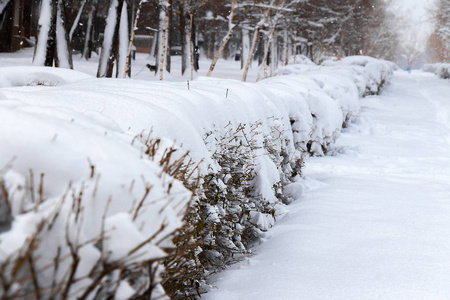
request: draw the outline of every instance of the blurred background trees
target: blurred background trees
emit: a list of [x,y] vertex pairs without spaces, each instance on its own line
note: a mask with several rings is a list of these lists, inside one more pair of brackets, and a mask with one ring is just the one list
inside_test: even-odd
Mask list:
[[434,22],[434,30],[428,41],[429,43],[429,49],[432,62],[450,62],[450,0],[438,0],[436,4],[436,8],[432,11]]
[[[69,0],[0,0],[0,51],[12,52],[28,46],[36,45],[35,64],[69,67],[70,63],[61,63],[51,51],[63,48],[65,42],[68,46],[67,62],[71,54],[81,55],[86,59],[91,59],[94,53],[99,62],[99,77],[123,77],[124,62],[129,50],[127,46],[133,30],[139,4],[142,4],[133,42],[133,51],[149,53],[149,64],[156,73],[171,72],[172,56],[181,55],[182,73],[191,70],[191,76],[197,71],[199,57],[211,59],[215,57],[240,61],[244,75],[251,64],[259,65],[261,77],[270,75],[278,65],[292,64],[298,55],[304,55],[318,63],[328,59],[337,59],[350,55],[367,55],[387,59],[395,59],[398,47],[398,37],[391,25],[395,18],[387,8],[387,3],[382,0],[238,0],[234,1],[214,0]],[[55,41],[59,47],[39,47],[44,41],[41,35],[53,41],[50,23],[58,26]],[[52,14],[46,13],[47,2],[60,8],[56,15],[62,17],[63,21],[52,21]],[[436,31],[435,38],[441,43],[448,43],[444,36],[449,26],[444,24],[444,28]],[[439,0],[448,7],[449,0]],[[44,64],[39,57],[48,57]],[[54,58],[50,64],[50,55]],[[50,33],[42,34],[42,30]],[[56,52],[60,58],[62,53]]]

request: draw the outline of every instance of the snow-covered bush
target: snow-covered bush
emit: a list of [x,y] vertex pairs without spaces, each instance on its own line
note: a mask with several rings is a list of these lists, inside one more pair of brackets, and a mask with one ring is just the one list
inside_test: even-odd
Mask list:
[[102,299],[114,296],[121,299],[152,295],[156,297],[164,294],[159,277],[162,270],[159,264],[166,255],[163,249],[171,246],[170,237],[182,223],[182,219],[191,195],[179,182],[168,175],[163,164],[154,162],[142,154],[147,146],[132,137],[89,119],[57,108],[22,105],[17,101],[4,101],[0,102],[1,167],[0,172],[0,211],[3,232],[0,237],[0,294],[6,299],[41,299],[58,298]]
[[[186,83],[169,83],[81,78],[77,81],[70,80],[70,73],[53,73],[53,69],[38,70],[57,84],[26,86],[36,72],[28,68],[8,73],[0,71],[0,82],[4,83],[0,93],[0,156],[1,200],[8,204],[0,206],[4,231],[0,236],[0,288],[3,294],[26,297],[38,293],[43,299],[52,294],[71,297],[131,297],[141,295],[156,297],[164,294],[162,284],[172,297],[193,297],[204,290],[206,277],[247,252],[249,244],[272,225],[283,212],[285,204],[295,200],[305,155],[322,155],[327,152],[345,124],[359,113],[359,96],[376,92],[389,78],[395,66],[388,63],[364,58],[357,58],[324,66],[305,64],[285,68],[284,74],[255,84],[220,79],[200,78],[186,87]],[[21,81],[16,74],[21,71],[25,80]],[[164,268],[157,263],[164,260]]]
[[422,70],[426,72],[430,72],[435,74],[441,78],[445,79],[449,79],[450,77],[450,64],[448,63],[437,63],[435,64],[427,64],[422,67]]
[[[173,251],[175,255],[166,260],[166,280],[164,284],[166,290],[171,294],[171,298],[183,299],[195,297],[197,293],[204,292],[204,280],[207,275],[218,271],[238,260],[250,250],[249,246],[274,224],[276,215],[280,212],[280,203],[267,201],[260,196],[255,185],[257,163],[255,155],[258,146],[256,136],[262,134],[258,131],[260,124],[252,124],[248,135],[244,130],[246,125],[240,124],[236,127],[229,124],[223,136],[215,138],[217,131],[209,133],[205,139],[206,145],[210,145],[215,150],[211,150],[213,160],[218,163],[220,169],[211,168],[208,174],[201,177],[195,192],[194,200],[186,217],[186,224],[179,232],[175,240],[177,246]],[[274,157],[280,155],[274,154],[277,150],[268,140],[264,148],[272,152]],[[281,182],[272,189],[282,195]],[[283,161],[279,161],[281,167]]]

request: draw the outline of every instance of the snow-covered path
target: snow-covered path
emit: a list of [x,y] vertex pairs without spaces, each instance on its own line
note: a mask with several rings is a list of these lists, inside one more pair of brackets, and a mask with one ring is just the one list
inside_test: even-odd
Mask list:
[[217,288],[204,295],[204,299],[429,299],[450,299],[450,82],[421,72],[410,74],[398,72],[382,96],[369,97],[361,100],[363,109],[359,121],[347,129],[338,142],[335,156],[308,159],[305,169],[305,181],[306,193],[289,207],[289,214],[270,231],[265,242],[256,248],[256,255],[217,276],[214,281]]

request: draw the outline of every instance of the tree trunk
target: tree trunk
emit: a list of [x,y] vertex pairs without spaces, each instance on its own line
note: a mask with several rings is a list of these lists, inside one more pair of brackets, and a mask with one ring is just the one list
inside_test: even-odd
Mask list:
[[167,20],[168,24],[166,24],[166,47],[167,45],[166,54],[166,69],[170,74],[171,68],[171,50],[172,42],[171,44],[172,38],[171,40],[172,34],[172,18],[173,11],[172,4],[172,0],[168,0],[168,18]]
[[166,35],[168,16],[167,12],[165,11],[166,7],[161,7],[160,15],[160,19],[163,19],[162,26],[160,26],[161,34],[161,40],[159,41],[160,45],[160,55],[159,74],[160,72],[159,80],[163,80],[164,68],[164,63],[166,52]]
[[242,81],[245,82],[247,78],[248,71],[252,58],[256,45],[258,39],[260,27],[256,28],[256,29],[254,33],[252,42],[248,57],[247,56],[246,65],[245,63],[242,79]]
[[245,83],[246,80],[249,67],[252,60],[253,55],[259,35],[259,33],[262,27],[267,21],[268,20],[271,9],[275,3],[276,0],[271,0],[270,4],[265,13],[263,19],[258,23],[262,25],[258,25],[255,29],[251,48],[248,56],[246,62],[243,73],[242,79]]
[[67,16],[65,8],[66,7],[65,0],[59,0],[58,5],[57,21],[56,44],[57,50],[56,48],[55,65],[56,67],[60,67],[73,69],[72,51],[70,45],[68,29]]
[[[278,65],[278,51],[277,38],[272,38],[270,43],[271,51],[272,54],[270,58],[270,71],[269,76],[273,76],[274,73],[276,68]],[[267,73],[265,73],[264,76],[265,79],[267,77]]]
[[184,5],[181,4],[179,8],[179,14],[180,20],[179,29],[179,33],[181,41],[181,73],[183,76],[187,68],[187,64],[188,58],[187,60],[188,52],[189,52],[187,48],[186,29],[186,16],[184,12]]
[[91,58],[92,45],[93,31],[93,20],[96,13],[97,5],[97,0],[93,0],[90,4],[91,4],[88,16],[88,20],[87,25],[85,38],[83,50],[83,55],[85,58],[87,60]]
[[157,51],[158,40],[159,32],[157,31],[155,31],[153,36],[151,49],[149,55],[155,59],[155,67],[156,65],[157,55],[158,49]]
[[138,21],[140,16],[143,0],[141,0],[139,3],[138,9],[137,10],[136,15],[131,32],[131,35],[129,43],[128,48],[126,59],[125,67],[124,69],[123,78],[126,78],[129,68],[130,61],[133,42],[134,41],[135,31],[137,28]]
[[69,36],[69,40],[71,43],[73,35],[73,34],[77,27],[78,27],[80,19],[86,3],[87,1],[88,0],[84,0],[78,12],[70,30]]
[[190,16],[189,35],[189,41],[190,59],[190,64],[191,80],[193,80],[194,76],[194,47],[193,42],[194,44],[193,37],[195,35],[193,27],[194,21],[194,16],[191,12]]
[[222,41],[220,46],[214,57],[207,74],[208,78],[212,73],[219,58],[225,47],[232,35],[232,31],[229,31]]
[[[273,23],[271,27],[270,31],[267,37],[267,44],[265,45],[265,49],[264,54],[263,63],[258,73],[257,80],[258,81],[260,80],[261,76],[261,71],[263,71],[265,78],[267,75],[267,66],[268,54],[269,48],[273,42],[273,38],[278,18],[276,18]],[[271,71],[273,67],[274,69],[274,66],[276,58],[276,53],[271,53],[272,61]],[[275,49],[272,44],[273,50],[272,48],[272,52],[276,52]]]
[[124,0],[111,0],[108,17],[107,18],[107,24],[105,29],[103,45],[98,68],[97,77],[112,77],[113,72],[114,68],[114,62],[118,59],[119,37],[119,31],[122,9]]
[[264,38],[263,34],[259,33],[258,42],[258,68],[263,63],[264,51]]
[[44,66],[52,67],[56,51],[56,29],[58,0],[51,0],[51,13],[50,26],[48,30],[48,33],[46,43],[46,49]]
[[194,71],[197,72],[199,68],[199,49],[198,45],[196,28],[195,23],[195,14],[192,15],[191,30],[191,37],[193,48],[193,63]]
[[124,1],[122,7],[120,19],[119,30],[119,44],[117,49],[117,53],[116,78],[122,75],[122,71],[126,68],[127,55],[128,51],[129,39],[129,23],[128,19],[129,8],[126,1]]
[[294,43],[293,46],[293,64],[296,64],[297,51],[298,47],[296,43]]
[[56,67],[60,67],[73,68],[72,57],[69,42],[69,38],[67,28],[65,9],[65,0],[43,0],[41,7],[41,13],[39,21],[39,32],[34,55],[33,63],[37,65],[42,65],[51,67],[55,64]]
[[284,30],[284,56],[283,65],[286,66],[289,64],[289,41],[288,34],[287,30]]
[[250,37],[249,30],[245,29],[242,29],[242,39],[241,58],[242,56],[241,63],[241,69],[243,68],[244,64],[244,58],[246,58],[249,56],[250,46]]
[[231,2],[231,6],[229,18],[229,28],[227,33],[224,38],[223,38],[219,48],[215,55],[213,60],[210,66],[209,70],[207,74],[208,78],[212,73],[214,69],[218,59],[223,51],[226,45],[231,37],[233,30],[234,26],[233,22],[234,12],[235,5],[237,0],[232,0]]

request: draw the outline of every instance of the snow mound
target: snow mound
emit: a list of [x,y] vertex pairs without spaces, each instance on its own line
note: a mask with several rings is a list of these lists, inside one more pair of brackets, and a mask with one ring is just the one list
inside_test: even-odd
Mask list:
[[441,78],[445,79],[449,79],[450,77],[450,63],[438,63],[434,64],[427,64],[422,67],[422,70],[426,72],[430,72],[435,74]]
[[19,66],[15,67],[4,67],[0,68],[0,88],[7,87],[30,86],[42,85],[43,86],[54,86],[66,84],[78,81],[92,78],[92,76],[79,72],[68,69],[32,66]]
[[[334,61],[328,60],[323,62],[321,66],[307,65],[300,65],[288,66],[280,70],[279,74],[281,75],[313,73],[329,74],[334,78],[342,78],[351,79],[358,89],[360,98],[364,96],[378,94],[385,83],[388,82],[393,73],[398,67],[392,62],[381,60],[366,56],[352,56],[350,57],[346,57],[338,61]],[[327,72],[323,72],[323,67],[326,67]]]

